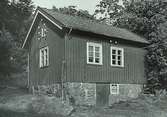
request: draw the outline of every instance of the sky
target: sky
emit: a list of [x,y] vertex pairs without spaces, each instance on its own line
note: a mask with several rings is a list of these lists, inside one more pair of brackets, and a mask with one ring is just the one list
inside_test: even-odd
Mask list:
[[101,0],[32,0],[36,6],[39,6],[47,8],[52,8],[53,5],[57,7],[58,8],[62,7],[66,7],[70,5],[73,5],[78,7],[79,9],[88,10],[90,14],[93,14],[96,6],[99,2]]

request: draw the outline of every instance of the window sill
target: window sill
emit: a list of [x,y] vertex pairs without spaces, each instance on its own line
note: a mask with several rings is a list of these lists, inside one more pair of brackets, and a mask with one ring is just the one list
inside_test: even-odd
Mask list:
[[118,93],[110,93],[110,95],[115,95],[116,96],[120,94]]
[[124,66],[115,65],[111,65],[111,67],[120,68],[124,68]]
[[100,63],[93,63],[87,62],[88,65],[100,65],[100,66],[104,64]]
[[49,65],[41,67],[38,68],[43,69],[50,67],[49,66]]

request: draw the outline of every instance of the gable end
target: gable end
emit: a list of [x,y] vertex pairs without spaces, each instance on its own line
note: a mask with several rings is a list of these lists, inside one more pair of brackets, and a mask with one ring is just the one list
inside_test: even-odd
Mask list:
[[58,24],[54,21],[49,18],[49,17],[39,10],[39,8],[37,8],[36,13],[31,25],[27,34],[24,42],[22,46],[22,48],[25,48],[26,44],[28,40],[29,34],[30,36],[31,31],[34,26],[34,24],[39,14],[41,15],[54,25],[59,29],[61,30],[64,28],[62,26]]

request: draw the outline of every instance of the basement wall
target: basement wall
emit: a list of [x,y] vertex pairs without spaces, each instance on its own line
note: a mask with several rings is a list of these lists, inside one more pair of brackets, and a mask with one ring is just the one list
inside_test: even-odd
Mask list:
[[[101,95],[102,99],[101,97],[102,100],[98,100],[99,98],[97,99],[97,95],[99,95],[97,89],[97,84],[95,83],[85,83],[71,82],[73,83],[68,82],[67,83],[63,83],[63,93],[62,91],[62,87],[61,83],[54,84],[50,85],[45,85],[33,86],[32,89],[33,94],[46,95],[55,96],[64,100],[66,100],[72,105],[84,105],[95,106],[99,106],[98,103],[98,101],[102,101],[104,96],[105,95]],[[138,97],[142,91],[143,87],[143,85],[139,84],[119,84],[119,94],[111,94],[109,89],[109,92],[108,97],[105,99],[108,99],[107,104],[104,104],[104,106],[109,106],[115,103],[117,103],[121,101],[125,101],[133,99]],[[104,89],[101,94],[102,94],[107,91]],[[104,84],[99,84],[98,82],[98,86],[100,85],[104,86]],[[105,86],[109,86],[108,88],[110,89],[110,84]],[[102,106],[101,104],[100,106]]]

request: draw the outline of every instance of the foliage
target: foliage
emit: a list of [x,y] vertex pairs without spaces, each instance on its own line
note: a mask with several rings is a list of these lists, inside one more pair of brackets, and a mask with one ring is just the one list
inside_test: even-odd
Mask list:
[[94,20],[95,19],[93,15],[90,15],[88,11],[87,10],[83,10],[79,9],[79,11],[76,6],[70,6],[62,8],[56,8],[54,5],[52,9],[58,12],[60,12],[64,14],[69,14],[70,15],[77,16],[88,19]]
[[17,44],[22,44],[24,40],[25,35],[27,28],[27,24],[29,24],[29,18],[31,15],[34,7],[33,6],[31,0],[19,0],[16,2],[11,2],[9,6],[9,15],[6,26],[13,36],[15,36],[15,40],[19,43]]
[[[112,24],[115,26],[121,27],[122,28],[126,28],[146,38],[150,43],[150,45],[146,48],[148,52],[146,56],[146,74],[148,82],[148,83],[147,87],[149,91],[153,93],[156,89],[167,89],[166,82],[167,84],[167,44],[166,40],[167,36],[167,2],[163,0],[142,0],[138,1],[134,0],[127,1],[123,1],[123,5],[121,8],[118,4],[118,0],[111,0],[116,2],[112,3],[109,3],[108,0],[102,0],[99,5],[101,9],[105,9],[113,22]],[[100,5],[103,3],[104,4],[109,4],[110,7],[105,7],[104,5]],[[114,4],[115,5],[114,10],[109,8]],[[96,11],[96,14],[100,13],[100,14],[104,12],[100,11]],[[111,11],[114,13],[110,14],[110,12]]]
[[28,20],[32,12],[33,8],[33,6],[31,0],[17,0],[17,2],[14,1],[16,0],[10,1],[6,0],[2,0],[1,2],[0,0],[0,33],[0,55],[1,53],[0,60],[0,77],[3,78],[10,75],[10,74],[24,71],[25,67],[25,52],[21,47],[22,44],[27,30],[27,24],[31,21],[29,20]]
[[125,10],[125,6],[128,2],[128,0],[101,0],[100,2],[96,7],[94,15],[101,21],[103,21],[101,22],[105,21],[109,19],[112,20],[111,23],[117,19],[118,17],[122,15],[124,10]]
[[0,57],[0,68],[4,68],[0,70],[0,78],[4,76],[5,76],[9,75],[9,71],[12,69],[10,57],[11,52],[10,48],[12,47],[11,40],[12,42],[11,38],[12,39],[10,35],[7,31],[3,31],[3,33],[1,30],[0,43],[0,52],[1,56]]

